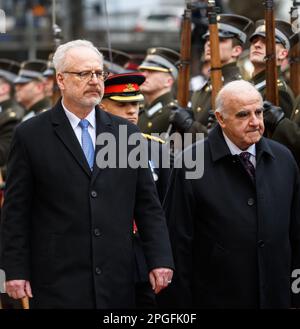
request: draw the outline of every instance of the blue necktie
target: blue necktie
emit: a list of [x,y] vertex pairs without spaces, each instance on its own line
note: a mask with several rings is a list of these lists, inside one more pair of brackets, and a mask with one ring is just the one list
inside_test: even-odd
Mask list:
[[94,161],[94,146],[90,135],[88,131],[89,122],[85,119],[82,119],[79,123],[79,125],[82,129],[82,139],[81,137],[82,143],[82,148],[86,157],[88,163],[92,171],[93,167]]
[[251,154],[248,152],[241,152],[239,155],[240,159],[241,157],[242,163],[243,163],[246,170],[250,176],[254,181],[255,177],[255,169],[253,164],[250,160]]

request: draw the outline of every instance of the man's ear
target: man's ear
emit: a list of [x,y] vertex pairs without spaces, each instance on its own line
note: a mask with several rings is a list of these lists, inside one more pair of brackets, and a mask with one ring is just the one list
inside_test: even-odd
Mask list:
[[108,110],[106,106],[105,101],[102,99],[101,103],[99,105],[100,108],[106,112],[108,112]]
[[215,111],[215,115],[219,124],[222,128],[225,126],[224,117],[222,113],[220,112]]
[[243,48],[239,45],[237,45],[233,47],[232,52],[232,57],[238,59],[238,58],[241,54],[243,52]]
[[64,78],[62,73],[57,73],[56,76],[57,84],[60,90],[64,90],[65,89],[64,84]]

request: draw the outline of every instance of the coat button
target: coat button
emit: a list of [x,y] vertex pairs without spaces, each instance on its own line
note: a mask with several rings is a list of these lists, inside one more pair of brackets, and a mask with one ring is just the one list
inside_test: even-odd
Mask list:
[[95,269],[95,273],[98,275],[102,274],[102,272],[101,268],[97,267]]
[[94,231],[94,235],[97,237],[99,237],[101,234],[100,230],[97,228],[95,228]]
[[98,196],[97,192],[93,190],[92,192],[91,190],[91,195],[94,199],[95,198]]
[[262,248],[266,245],[265,244],[263,240],[259,240],[258,242],[258,246],[261,248]]
[[249,198],[247,202],[247,203],[249,206],[253,206],[255,204],[255,200],[253,198]]

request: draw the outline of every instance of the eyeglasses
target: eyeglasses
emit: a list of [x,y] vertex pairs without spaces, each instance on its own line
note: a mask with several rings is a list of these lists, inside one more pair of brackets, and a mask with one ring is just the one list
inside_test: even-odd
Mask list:
[[77,72],[65,71],[61,73],[72,74],[73,74],[77,76],[80,80],[85,81],[91,80],[94,76],[98,79],[96,80],[101,80],[105,81],[108,77],[110,72],[100,70],[98,71],[85,71]]

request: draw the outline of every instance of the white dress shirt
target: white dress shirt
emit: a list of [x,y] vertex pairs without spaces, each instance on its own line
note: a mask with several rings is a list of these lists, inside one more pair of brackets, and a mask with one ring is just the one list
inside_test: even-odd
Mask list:
[[255,169],[256,166],[256,148],[255,144],[252,144],[248,149],[244,150],[239,149],[226,135],[224,132],[223,133],[225,140],[226,143],[232,155],[238,155],[243,152],[247,152],[251,154],[250,159],[250,160],[253,165]]
[[[81,120],[81,119],[77,117],[74,113],[70,112],[64,105],[62,101],[62,105],[68,119],[81,146],[82,146],[82,139],[81,141],[82,135],[82,128],[78,125]],[[95,107],[85,118],[89,123],[88,130],[92,140],[94,148],[95,150],[96,134],[96,126],[95,111]]]

